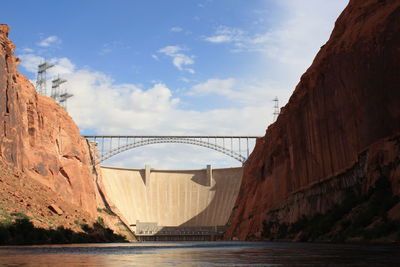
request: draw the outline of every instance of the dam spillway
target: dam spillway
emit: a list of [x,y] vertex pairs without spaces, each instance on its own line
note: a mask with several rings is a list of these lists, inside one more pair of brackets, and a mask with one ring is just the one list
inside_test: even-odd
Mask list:
[[155,170],[148,167],[144,169],[131,169],[101,166],[102,180],[107,197],[132,227],[137,236],[190,235],[200,234],[221,233],[228,221],[235,203],[241,185],[242,167],[233,168],[213,169],[209,166],[205,169],[195,170]]

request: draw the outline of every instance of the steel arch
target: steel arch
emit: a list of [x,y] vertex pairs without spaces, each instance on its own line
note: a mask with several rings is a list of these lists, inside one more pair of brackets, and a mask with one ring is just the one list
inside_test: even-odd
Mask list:
[[99,163],[112,157],[118,154],[126,151],[132,149],[143,146],[155,144],[172,143],[178,143],[195,145],[211,149],[222,153],[243,163],[246,161],[246,157],[242,156],[241,154],[216,144],[214,144],[200,140],[188,138],[152,138],[148,139],[142,140],[124,145],[111,150],[101,155]]

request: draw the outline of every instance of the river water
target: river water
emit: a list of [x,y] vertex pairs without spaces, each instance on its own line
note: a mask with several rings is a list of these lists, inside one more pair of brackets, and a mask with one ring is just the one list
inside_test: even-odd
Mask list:
[[320,266],[347,266],[368,267],[373,266],[400,267],[400,245],[385,246],[381,245],[352,245],[293,243],[247,242],[179,242],[157,243],[145,242],[147,243],[91,244],[63,245],[32,246],[16,247],[17,246],[0,247],[0,266],[142,266],[272,266],[289,267],[305,266],[309,267]]

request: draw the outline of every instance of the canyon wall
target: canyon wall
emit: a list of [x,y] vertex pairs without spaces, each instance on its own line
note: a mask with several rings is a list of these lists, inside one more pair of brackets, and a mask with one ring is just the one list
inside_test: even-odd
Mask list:
[[227,238],[250,239],[261,239],[263,230],[263,223],[272,219],[278,220],[282,223],[293,223],[303,216],[310,216],[316,213],[324,213],[344,199],[346,189],[350,188],[359,183],[364,193],[383,175],[389,178],[393,193],[399,195],[400,191],[399,143],[400,125],[400,0],[351,0],[338,19],[328,42],[323,46],[310,67],[302,77],[287,105],[283,107],[277,121],[268,128],[264,137],[257,140],[256,146],[245,166],[241,189],[230,222]]
[[50,98],[37,94],[34,87],[29,80],[17,71],[19,59],[14,56],[14,46],[8,38],[9,26],[0,24],[0,157],[1,161],[30,178],[34,179],[53,190],[57,195],[67,202],[75,205],[88,213],[94,218],[96,214],[96,196],[91,164],[86,140],[80,136],[79,130],[67,112]]

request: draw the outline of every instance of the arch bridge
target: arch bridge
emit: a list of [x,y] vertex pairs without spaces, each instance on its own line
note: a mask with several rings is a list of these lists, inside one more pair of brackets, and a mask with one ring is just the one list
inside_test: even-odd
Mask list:
[[99,154],[99,158],[96,164],[98,164],[112,157],[125,151],[144,146],[155,144],[176,143],[193,145],[208,148],[224,154],[244,164],[248,157],[251,149],[254,147],[257,136],[140,136],[98,135],[86,135],[88,136],[82,136],[89,140],[97,143]]

